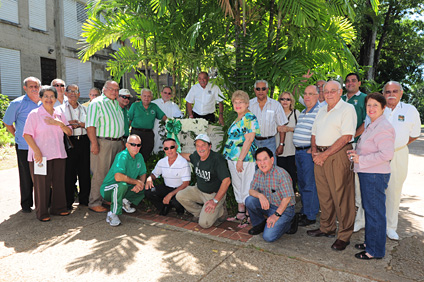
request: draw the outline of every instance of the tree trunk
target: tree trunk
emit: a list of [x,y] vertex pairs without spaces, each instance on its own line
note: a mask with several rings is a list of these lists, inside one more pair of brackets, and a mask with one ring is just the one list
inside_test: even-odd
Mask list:
[[146,57],[146,59],[144,61],[145,67],[145,71],[146,83],[145,88],[149,88],[149,84],[150,76],[148,69],[149,61],[147,58],[148,54],[147,42],[146,38],[143,38],[144,42],[144,53]]
[[[156,68],[156,77],[157,95],[156,99],[160,98],[160,92],[161,92],[160,88],[161,88],[159,84],[160,84],[160,75],[159,64],[159,60],[156,56],[155,62]],[[154,53],[157,54],[157,50],[156,33],[154,36]]]
[[374,60],[373,64],[374,70],[374,74],[377,69],[380,58],[381,50],[385,40],[387,36],[388,30],[390,25],[392,13],[393,13],[394,7],[391,3],[390,5],[385,16],[385,20],[383,25],[382,32],[376,51]]

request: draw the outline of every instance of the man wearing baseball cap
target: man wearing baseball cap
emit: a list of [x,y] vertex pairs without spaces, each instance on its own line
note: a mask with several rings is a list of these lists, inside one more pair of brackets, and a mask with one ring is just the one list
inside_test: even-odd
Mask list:
[[227,163],[222,154],[217,153],[211,150],[211,142],[209,137],[205,134],[200,134],[195,139],[195,144],[196,150],[193,154],[183,153],[181,155],[193,164],[197,182],[196,186],[189,186],[183,190],[179,191],[176,195],[177,201],[189,212],[193,214],[194,218],[198,218],[199,225],[203,228],[209,228],[219,219],[227,217],[225,204],[226,192],[231,182],[230,175],[227,167]]
[[124,128],[125,132],[123,137],[126,139],[129,135],[129,123],[128,112],[127,107],[129,103],[132,96],[129,90],[127,89],[120,89],[119,91],[119,95],[117,99],[118,103],[122,110],[124,118]]

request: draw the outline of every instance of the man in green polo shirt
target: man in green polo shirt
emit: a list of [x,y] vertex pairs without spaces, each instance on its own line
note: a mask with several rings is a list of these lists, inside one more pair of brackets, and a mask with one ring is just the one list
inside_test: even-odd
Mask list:
[[122,214],[122,208],[128,213],[135,213],[135,208],[131,207],[131,203],[138,205],[144,197],[144,185],[146,177],[146,168],[143,157],[139,153],[141,146],[141,140],[139,136],[135,135],[130,135],[127,141],[125,150],[117,154],[117,155],[112,165],[101,186],[100,191],[101,194],[104,199],[111,202],[110,210],[107,215],[106,221],[112,226],[117,226],[121,223],[119,219],[118,215]]
[[151,103],[152,99],[152,94],[151,90],[147,89],[141,89],[141,102],[137,102],[132,104],[128,114],[130,122],[131,128],[131,134],[136,134],[141,138],[142,142],[141,154],[143,155],[145,161],[147,162],[154,147],[154,134],[153,130],[155,119],[166,121],[167,117],[159,107],[155,104]]
[[209,137],[205,134],[200,134],[195,139],[195,144],[196,150],[193,154],[183,153],[181,155],[193,164],[197,182],[196,186],[189,186],[183,190],[179,191],[176,195],[177,200],[188,212],[192,213],[195,218],[198,218],[199,225],[203,228],[208,228],[212,226],[218,218],[227,218],[225,203],[226,193],[231,181],[229,171],[227,167],[227,163],[222,154],[217,153],[211,150],[211,142]]

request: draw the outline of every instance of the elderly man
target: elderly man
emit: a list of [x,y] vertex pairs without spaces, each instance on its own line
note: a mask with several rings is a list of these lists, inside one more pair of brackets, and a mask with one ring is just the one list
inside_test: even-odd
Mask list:
[[257,80],[254,85],[254,90],[257,97],[250,100],[249,107],[250,111],[257,117],[260,129],[260,136],[255,136],[255,142],[258,147],[267,147],[277,156],[283,153],[285,135],[284,131],[279,133],[280,141],[278,148],[276,145],[275,135],[277,134],[277,127],[284,125],[289,122],[288,121],[280,103],[275,100],[268,97],[268,90],[269,92],[268,82],[264,80]]
[[314,172],[314,164],[311,152],[311,143],[312,127],[318,112],[320,108],[318,100],[318,86],[310,85],[306,87],[303,95],[306,108],[301,113],[298,118],[298,121],[294,129],[293,140],[296,149],[295,156],[296,166],[298,173],[298,183],[299,191],[301,195],[302,207],[300,211],[301,217],[300,215],[299,226],[307,226],[316,222],[316,217],[319,211],[319,203],[316,186]]
[[67,209],[71,210],[74,202],[76,189],[75,184],[78,177],[78,181],[80,190],[78,194],[79,204],[82,205],[88,206],[91,183],[90,172],[90,141],[87,135],[85,124],[87,113],[87,109],[78,102],[80,95],[79,87],[75,84],[71,84],[66,87],[65,95],[68,99],[60,106],[57,109],[66,115],[65,116],[68,122],[72,127],[72,134],[69,138],[74,148],[67,149],[67,153],[65,177],[65,189],[67,205]]
[[400,101],[403,94],[403,89],[399,82],[393,81],[388,81],[383,88],[383,94],[387,102],[386,108],[384,114],[395,130],[396,135],[395,142],[395,152],[390,164],[391,170],[391,174],[386,193],[386,207],[387,229],[387,236],[393,240],[400,240],[397,231],[399,206],[402,188],[408,172],[408,153],[409,155],[408,145],[414,141],[420,136],[421,124],[419,114],[416,108],[412,105]]
[[223,94],[217,85],[212,85],[209,81],[209,77],[207,72],[200,72],[198,76],[198,84],[196,84],[191,88],[186,97],[186,103],[187,113],[190,118],[203,118],[207,120],[212,123],[216,122],[215,121],[215,104],[219,103],[219,122],[223,127],[224,123],[223,113],[224,111],[224,106],[222,101],[224,100]]
[[65,91],[66,85],[64,81],[61,79],[57,78],[51,81],[51,86],[55,87],[57,91],[57,97],[54,107],[56,107],[64,104],[64,102],[68,99],[65,95]]
[[131,98],[133,97],[128,89],[122,89],[119,91],[119,95],[117,99],[117,100],[122,111],[124,119],[124,135],[125,141],[127,137],[128,139],[129,133],[129,123],[128,112],[127,108]]
[[197,182],[196,186],[190,186],[178,192],[176,198],[179,203],[198,220],[199,225],[203,228],[209,228],[219,219],[225,219],[227,216],[225,204],[226,193],[231,182],[230,175],[223,155],[211,150],[211,142],[209,137],[205,134],[200,134],[195,139],[196,152],[192,154],[183,153],[182,156],[192,163],[196,176]]
[[[184,214],[184,207],[176,200],[175,195],[188,186],[191,178],[191,169],[186,159],[184,159],[181,155],[177,153],[178,146],[173,138],[168,138],[163,141],[163,149],[166,156],[158,161],[150,176],[147,178],[145,192],[146,198],[150,200],[155,206],[159,212],[160,215],[167,215],[169,212],[172,206],[176,209],[178,215]],[[164,184],[154,186],[153,181],[161,176],[164,180]]]
[[[183,115],[178,105],[171,100],[172,96],[172,91],[171,87],[167,86],[164,86],[161,93],[161,98],[152,101],[152,103],[156,104],[165,114],[167,117],[172,118],[179,118],[183,117]],[[162,143],[160,134],[155,134],[154,148],[154,152],[158,152]],[[153,132],[159,133],[159,120],[156,120],[154,125]]]
[[20,184],[21,204],[22,212],[29,213],[33,210],[31,208],[33,205],[33,183],[30,172],[28,160],[28,150],[29,148],[27,143],[23,137],[23,130],[29,113],[34,109],[38,108],[40,99],[39,96],[39,91],[41,83],[39,79],[34,77],[27,77],[23,82],[24,86],[23,87],[26,94],[15,99],[10,103],[3,118],[3,122],[8,131],[15,137],[15,146],[17,157],[19,176]]
[[122,209],[128,213],[133,213],[137,210],[130,206],[132,202],[136,207],[144,197],[144,184],[146,176],[146,167],[142,156],[139,152],[141,147],[141,139],[136,135],[130,135],[126,144],[126,149],[116,155],[115,159],[101,186],[100,193],[105,200],[111,202],[110,210],[107,215],[106,221],[112,226],[117,226],[121,224],[121,222],[118,216],[122,214]]
[[250,216],[253,227],[247,232],[252,235],[257,235],[264,232],[263,239],[268,242],[272,242],[280,238],[283,234],[287,233],[290,229],[292,221],[295,215],[295,196],[290,175],[283,169],[274,165],[274,159],[272,151],[265,147],[256,150],[255,158],[259,169],[255,173],[254,178],[251,183],[251,188],[245,202]]
[[161,119],[166,122],[167,117],[159,107],[155,104],[151,103],[152,99],[152,94],[151,90],[147,89],[141,89],[141,102],[137,102],[132,104],[129,111],[129,117],[131,128],[131,134],[137,134],[141,138],[142,142],[141,154],[142,154],[145,161],[147,162],[153,149],[154,145],[154,137],[155,135],[153,131],[154,123],[156,119]]
[[343,251],[349,243],[353,230],[355,215],[354,188],[354,175],[350,168],[350,163],[346,155],[346,151],[352,149],[351,142],[356,130],[356,113],[354,107],[341,99],[342,91],[341,85],[336,81],[330,81],[324,85],[324,93],[327,105],[320,109],[313,124],[311,142],[313,160],[315,164],[314,169],[318,196],[321,209],[320,225],[319,229],[306,231],[308,235],[316,237],[326,236],[327,237],[334,237],[336,232],[336,218],[339,223],[337,239],[331,247],[334,250]]
[[124,134],[124,119],[121,108],[116,100],[119,92],[119,86],[117,82],[110,80],[105,83],[103,90],[103,94],[92,101],[88,107],[86,123],[87,133],[91,143],[90,165],[93,176],[91,183],[91,187],[89,201],[89,209],[95,212],[105,212],[108,210],[102,206],[102,197],[100,193],[100,187],[117,153],[121,151],[123,147],[122,138]]
[[89,92],[89,96],[90,100],[82,104],[83,106],[88,107],[89,104],[92,100],[101,95],[100,89],[99,89],[95,87],[91,88]]

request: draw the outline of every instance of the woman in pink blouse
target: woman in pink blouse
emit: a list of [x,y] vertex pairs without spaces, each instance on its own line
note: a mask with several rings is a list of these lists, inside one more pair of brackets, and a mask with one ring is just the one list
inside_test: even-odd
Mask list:
[[[24,129],[23,136],[29,145],[28,158],[32,178],[34,183],[36,215],[39,220],[43,222],[50,221],[50,214],[64,216],[69,215],[66,206],[66,201],[64,181],[65,175],[65,160],[67,156],[64,145],[64,133],[71,136],[72,132],[70,127],[66,125],[67,121],[64,115],[54,109],[54,105],[57,98],[57,92],[55,88],[51,86],[43,86],[40,90],[39,94],[42,104],[39,108],[35,109],[29,113]],[[43,157],[47,159],[46,166],[47,166],[46,175],[34,174],[34,166],[42,166]],[[50,195],[51,188],[51,205],[49,214],[48,206]]]
[[365,130],[358,141],[356,150],[351,150],[347,152],[350,159],[354,164],[354,170],[358,173],[363,207],[365,212],[365,242],[360,244],[356,244],[355,248],[363,251],[354,255],[356,258],[365,260],[376,259],[381,259],[385,254],[386,232],[386,210],[385,203],[386,199],[385,190],[387,187],[390,176],[390,161],[393,157],[394,153],[395,130],[383,115],[386,103],[385,98],[379,93],[371,93],[365,100],[367,114],[370,118],[371,122]]

